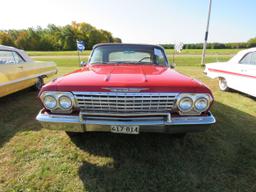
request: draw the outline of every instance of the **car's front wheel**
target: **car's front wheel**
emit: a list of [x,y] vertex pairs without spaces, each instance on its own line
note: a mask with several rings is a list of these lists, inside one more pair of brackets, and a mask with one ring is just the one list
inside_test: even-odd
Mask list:
[[44,84],[44,81],[42,77],[38,77],[35,85],[34,86],[35,91],[36,90],[40,90]]
[[229,89],[228,84],[227,86],[227,82],[225,78],[219,78],[219,87],[221,91],[228,91]]

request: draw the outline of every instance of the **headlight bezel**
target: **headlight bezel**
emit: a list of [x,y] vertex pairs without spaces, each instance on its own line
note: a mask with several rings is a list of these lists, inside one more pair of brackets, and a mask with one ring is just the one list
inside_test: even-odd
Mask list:
[[[61,95],[58,100],[58,103],[61,109],[68,110],[70,110],[72,108],[73,104],[71,103],[73,103],[71,98],[65,95]],[[61,103],[63,98],[65,98],[69,100],[70,104],[71,105],[67,108],[66,108],[61,104],[63,103]]]
[[[76,106],[74,95],[70,92],[66,92],[50,91],[44,91],[40,96],[40,98],[45,108],[53,113],[63,113],[68,114],[72,113]],[[48,96],[55,98],[56,102],[57,100],[57,106],[56,104],[55,108],[49,108],[45,105],[44,101],[45,97],[49,97]],[[71,106],[68,108],[66,108],[66,109],[61,106],[60,101],[61,97],[65,97],[69,98],[71,102]]]
[[[206,93],[182,93],[177,97],[176,108],[178,109],[178,113],[181,115],[200,115],[204,112],[208,110],[213,100],[213,98],[210,94]],[[179,105],[181,100],[187,97],[190,98],[193,100],[193,107],[189,110],[185,110],[185,111],[181,109]],[[203,99],[207,100],[207,104],[205,108],[201,110],[200,110],[195,106],[197,101],[201,100],[199,99]]]
[[[209,100],[205,97],[200,97],[196,99],[194,103],[194,110],[200,113],[204,112],[205,111],[209,108]],[[200,101],[201,100],[205,100],[206,102],[206,106],[202,109],[198,109],[196,105],[198,104],[196,103]]]
[[[177,105],[180,111],[181,110],[183,112],[188,112],[192,110],[193,108],[194,102],[192,98],[190,97],[184,96],[186,97],[182,97],[178,102]],[[191,106],[187,109],[182,109],[181,104],[182,102],[186,102],[183,100],[190,100],[191,104]]]
[[[58,102],[55,97],[54,97],[51,95],[46,95],[43,99],[42,101],[45,107],[46,108],[50,110],[52,110],[56,108],[58,104]],[[51,107],[47,106],[46,101],[47,98],[50,98],[54,100],[55,104],[53,107]]]

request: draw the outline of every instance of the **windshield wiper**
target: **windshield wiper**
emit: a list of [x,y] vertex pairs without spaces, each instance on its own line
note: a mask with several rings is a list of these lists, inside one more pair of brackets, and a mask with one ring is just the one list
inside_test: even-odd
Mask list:
[[116,62],[95,62],[93,63],[89,63],[92,64],[119,64]]
[[101,62],[89,63],[92,64],[124,64],[139,65],[158,65],[156,64],[147,62],[143,62],[129,61],[116,61],[114,62]]
[[[139,63],[144,63],[143,60],[150,59],[151,61],[151,57],[147,56],[142,58],[138,61],[136,62]],[[148,63],[148,62],[147,61],[147,63]]]

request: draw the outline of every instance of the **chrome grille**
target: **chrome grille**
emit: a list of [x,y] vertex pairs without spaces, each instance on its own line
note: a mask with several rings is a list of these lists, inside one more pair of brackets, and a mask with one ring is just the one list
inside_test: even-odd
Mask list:
[[125,93],[103,92],[74,92],[75,97],[78,108],[82,111],[101,112],[164,112],[172,110],[175,103],[177,94],[173,93]]

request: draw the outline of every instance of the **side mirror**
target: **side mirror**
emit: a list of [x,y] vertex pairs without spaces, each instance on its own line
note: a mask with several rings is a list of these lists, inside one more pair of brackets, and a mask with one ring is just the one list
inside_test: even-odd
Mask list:
[[80,64],[81,67],[83,67],[87,65],[88,64],[84,61],[81,61]]

